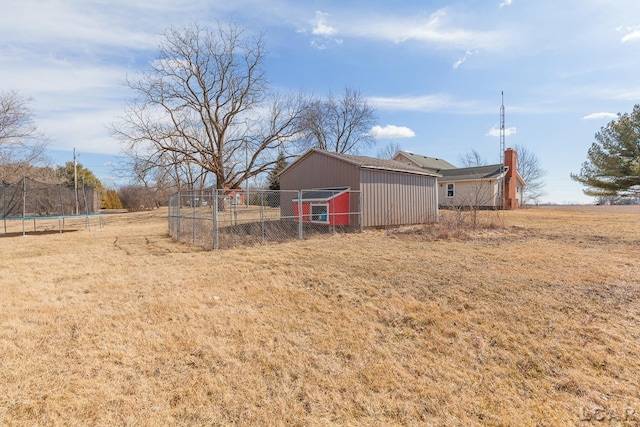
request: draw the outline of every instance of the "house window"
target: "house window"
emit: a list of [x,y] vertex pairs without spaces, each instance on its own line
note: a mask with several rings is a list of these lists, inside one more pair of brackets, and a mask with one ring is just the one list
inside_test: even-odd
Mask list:
[[446,197],[449,198],[453,198],[454,196],[454,183],[448,183],[447,186]]
[[328,204],[311,204],[311,221],[314,222],[329,223],[328,214]]

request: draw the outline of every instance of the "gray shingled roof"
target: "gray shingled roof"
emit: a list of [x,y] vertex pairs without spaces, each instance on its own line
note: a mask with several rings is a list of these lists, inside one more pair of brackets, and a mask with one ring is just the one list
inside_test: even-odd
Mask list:
[[407,151],[399,151],[402,155],[411,160],[421,167],[426,168],[437,171],[445,169],[452,169],[457,167],[443,159],[435,158],[412,153]]
[[501,174],[503,168],[501,164],[490,165],[473,167],[448,169],[438,171],[442,176],[441,181],[455,181],[470,180],[485,179],[498,178]]
[[340,158],[351,163],[356,164],[363,168],[372,169],[377,169],[402,172],[416,173],[422,175],[435,176],[439,176],[438,174],[420,167],[406,164],[398,161],[392,160],[381,159],[363,156],[356,156],[326,151],[324,150],[314,149],[311,151],[316,151],[335,157]]

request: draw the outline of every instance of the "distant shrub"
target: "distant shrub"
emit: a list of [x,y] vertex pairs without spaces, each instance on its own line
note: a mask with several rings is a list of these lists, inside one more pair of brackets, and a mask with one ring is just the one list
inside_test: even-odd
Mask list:
[[129,185],[118,188],[118,194],[122,207],[130,211],[137,211],[153,209],[167,204],[168,196],[165,191],[139,185]]

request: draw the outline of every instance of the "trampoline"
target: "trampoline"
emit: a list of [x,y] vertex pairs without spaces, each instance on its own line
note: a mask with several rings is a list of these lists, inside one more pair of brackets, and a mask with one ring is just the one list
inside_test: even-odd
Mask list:
[[[83,185],[77,188],[71,187],[65,184],[52,184],[40,182],[27,178],[23,178],[16,183],[1,182],[0,191],[0,217],[3,226],[0,230],[0,235],[14,235],[18,233],[25,235],[31,231],[31,223],[33,232],[50,232],[55,228],[61,234],[72,225],[76,227],[81,224],[91,231],[93,221],[97,220],[97,225],[100,229],[104,229],[104,219],[97,209],[99,205],[98,194],[92,186]],[[21,223],[16,227],[17,222]]]

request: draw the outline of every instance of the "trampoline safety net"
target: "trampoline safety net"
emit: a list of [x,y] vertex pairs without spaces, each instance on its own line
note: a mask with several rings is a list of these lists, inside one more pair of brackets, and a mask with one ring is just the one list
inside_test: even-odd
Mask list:
[[99,205],[94,188],[90,186],[78,186],[77,190],[65,184],[51,184],[39,182],[28,178],[23,178],[15,183],[2,182],[0,186],[0,218],[12,218],[16,219],[28,217],[66,216],[77,215],[89,215],[99,210]]

